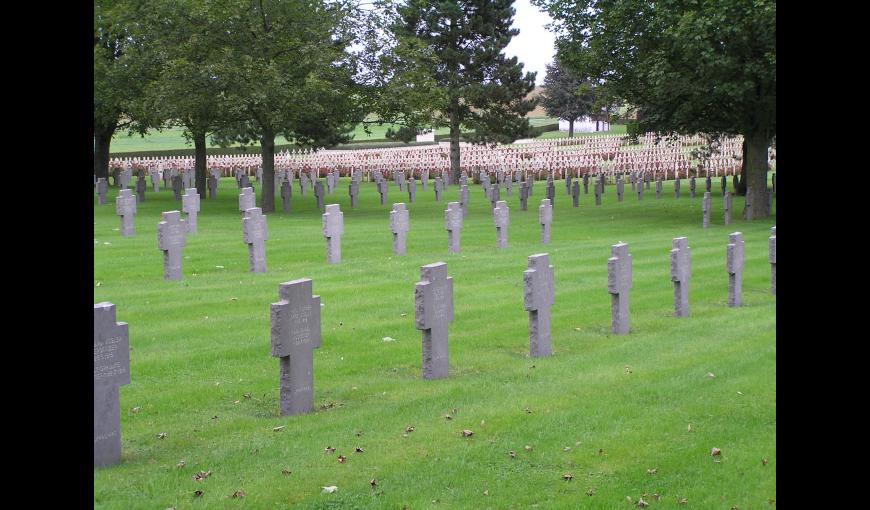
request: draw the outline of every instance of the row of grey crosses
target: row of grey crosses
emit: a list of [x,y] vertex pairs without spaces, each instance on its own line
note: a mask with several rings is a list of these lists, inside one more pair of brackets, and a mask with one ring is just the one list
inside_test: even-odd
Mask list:
[[[313,411],[313,349],[321,347],[320,296],[313,294],[313,282],[309,277],[279,284],[278,302],[269,304],[271,355],[279,359],[279,403],[281,416],[302,414]],[[119,385],[130,384],[128,324],[116,322],[115,306],[109,302],[94,304],[94,467],[119,463],[121,451]],[[448,325],[454,319],[453,280],[448,274],[445,261],[421,266],[421,281],[416,283],[414,291],[415,327],[422,331],[422,378],[435,379],[448,377]],[[549,262],[548,252],[528,256],[528,269],[523,272],[523,307],[529,314],[529,341],[530,357],[551,356],[550,308],[554,303],[554,267]],[[632,262],[627,243],[621,242],[612,246],[611,255],[607,262],[609,292],[611,296],[612,333],[629,334],[629,294],[632,284]],[[686,237],[676,237],[670,251],[670,272],[674,287],[674,315],[681,318],[689,315],[688,285],[691,274],[690,248]],[[744,246],[742,232],[730,233],[726,251],[726,268],[729,275],[728,306],[741,307]],[[771,292],[776,295],[776,226],[769,238],[769,261],[771,265]]]

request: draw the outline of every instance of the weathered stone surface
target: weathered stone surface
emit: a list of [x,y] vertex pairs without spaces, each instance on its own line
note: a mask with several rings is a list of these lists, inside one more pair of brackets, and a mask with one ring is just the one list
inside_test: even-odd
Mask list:
[[425,170],[421,173],[421,189],[425,191],[426,189],[429,176],[429,169]]
[[642,180],[636,183],[636,190],[637,196],[639,201],[642,201],[644,192],[644,188]]
[[409,228],[409,213],[404,203],[394,203],[390,216],[390,226],[393,237],[393,246],[394,254],[403,256],[406,252],[406,239]]
[[512,197],[513,180],[509,178],[507,179],[506,179],[504,184],[505,186],[506,194],[508,198]]
[[131,190],[127,189],[121,189],[116,199],[116,213],[121,219],[121,223],[120,232],[122,236],[131,236],[135,234],[134,223],[134,217],[137,211],[136,199],[132,194]]
[[550,201],[551,206],[554,206],[555,192],[555,186],[552,180],[552,176],[550,176],[550,179],[547,184],[546,192],[546,196]]
[[711,192],[712,190],[712,179],[710,175],[708,174],[705,179],[706,192]]
[[137,202],[145,202],[145,194],[147,186],[144,176],[140,176],[137,178],[136,187],[135,186],[137,198]]
[[644,179],[646,190],[650,190],[651,188],[651,176],[648,172],[644,174]]
[[316,200],[317,207],[319,211],[324,211],[324,201],[325,195],[323,183],[321,180],[315,180],[313,189]]
[[94,462],[94,467],[102,467],[119,463],[121,459],[121,443],[119,387],[131,383],[130,369],[128,323],[116,322],[116,312],[115,305],[109,302],[102,302],[94,305]]
[[723,196],[724,218],[724,225],[730,225],[732,218],[732,197],[730,193],[726,191]]
[[281,192],[283,211],[285,212],[289,212],[291,207],[292,191],[292,186],[288,180],[283,180],[281,184]]
[[280,376],[279,374],[280,416],[286,416],[308,413],[314,410],[313,395],[313,349],[321,347],[320,295],[312,295],[312,279],[304,278],[279,284],[279,302],[270,304],[270,322],[271,356],[279,358]]
[[491,186],[490,197],[491,209],[495,209],[497,202],[500,201],[500,189],[498,184]]
[[177,210],[162,213],[162,220],[158,224],[158,248],[164,252],[164,279],[169,280],[177,280],[182,278],[182,249],[186,244],[186,234],[187,228],[184,221],[181,218],[181,213]]
[[[608,260],[608,290],[612,297],[612,333],[617,334],[628,334],[630,330],[629,317],[629,292],[632,285],[632,263],[627,244],[622,242],[612,246],[611,256]],[[644,187],[639,183],[638,188]]]
[[388,194],[388,186],[386,180],[380,180],[377,184],[379,195],[380,193],[380,202],[383,206],[386,202]]
[[688,285],[689,279],[691,275],[691,258],[690,249],[687,241],[687,237],[678,237],[673,239],[670,254],[670,268],[671,278],[674,285],[674,296],[675,316],[680,317],[689,316]]
[[304,171],[300,171],[299,175],[300,195],[304,197],[306,190],[308,186],[308,176]]
[[659,199],[661,198],[662,190],[662,181],[660,176],[656,181],[656,198]]
[[196,188],[188,188],[182,198],[182,212],[187,213],[186,223],[188,228],[187,233],[196,234],[198,230],[197,221],[198,213],[200,209],[200,197]]
[[520,183],[520,197],[521,209],[525,212],[527,209],[527,203],[529,196],[529,184],[526,180]]
[[[528,269],[524,271],[524,309],[529,312],[529,333],[530,357],[542,357],[551,355],[551,307],[554,303],[554,266],[550,265],[548,253],[542,253],[528,256]],[[577,181],[573,184],[577,187]]]
[[256,207],[255,200],[256,202],[255,192],[254,194],[253,188],[248,187],[242,188],[239,197],[239,209],[241,213],[242,217],[244,217],[247,210]]
[[624,199],[624,182],[622,178],[622,175],[618,175],[616,183],[616,190],[617,194],[618,202],[622,202]]
[[242,189],[251,187],[249,177],[246,173],[242,173],[240,177],[239,182],[239,187]]
[[771,228],[771,234],[772,234],[769,238],[769,261],[771,265],[771,290],[772,294],[776,295],[776,226]]
[[690,179],[690,196],[691,198],[695,198],[696,194],[696,179],[693,175]]
[[254,207],[245,211],[245,216],[242,221],[243,225],[243,236],[244,242],[248,245],[249,257],[249,272],[266,272],[266,257],[264,241],[268,239],[268,231],[267,218],[262,213],[262,209],[258,207]]
[[582,178],[582,179],[584,191],[584,195],[589,193],[588,188],[589,178],[589,174],[585,172]]
[[326,240],[327,258],[327,263],[337,263],[341,262],[341,237],[343,233],[343,212],[340,212],[340,204],[330,204],[326,206],[326,210],[322,217],[322,227],[323,235]]
[[573,203],[573,207],[579,207],[579,181],[575,180],[572,185],[571,192]]
[[721,178],[721,188],[722,196],[724,196],[726,192],[727,188],[727,178],[724,174]]
[[460,253],[460,242],[461,230],[463,222],[463,218],[462,209],[459,202],[449,202],[448,207],[445,211],[445,228],[448,233],[448,252],[455,253]]
[[637,178],[635,170],[630,173],[629,180],[630,178],[631,191],[634,192],[636,191],[636,182]]
[[594,186],[594,190],[595,204],[597,206],[601,206],[601,198],[603,190],[602,184],[602,180],[601,176],[597,176]]
[[98,205],[105,205],[106,201],[106,197],[108,190],[108,183],[105,178],[98,178],[96,185],[96,189],[98,197]]
[[549,199],[542,199],[539,209],[539,222],[541,225],[541,242],[544,244],[548,244],[551,239],[552,207]]
[[359,187],[359,182],[353,179],[349,185],[349,194],[351,202],[351,207],[356,208],[358,203]]
[[434,185],[435,199],[436,201],[440,201],[441,193],[442,195],[443,187],[441,177],[437,177],[436,176]]
[[125,189],[129,187],[129,184],[132,178],[132,168],[128,168],[121,171],[119,175],[120,179],[120,185],[121,189]]
[[443,262],[439,262],[421,266],[421,281],[415,284],[415,327],[422,331],[422,375],[424,379],[447,378],[449,370],[448,345],[448,328],[454,317],[453,296],[453,285],[452,278],[447,276],[447,264]]
[[496,206],[493,210],[493,216],[497,232],[497,248],[507,248],[508,244],[509,209],[506,201],[498,201]]
[[459,201],[463,213],[463,217],[467,217],[468,211],[468,205],[469,195],[468,188],[467,184],[461,184],[460,187]]
[[412,177],[408,180],[407,187],[409,198],[409,203],[414,203],[416,195],[416,180]]
[[703,214],[702,225],[704,229],[709,227],[711,203],[711,197],[709,192],[705,192],[702,202],[702,216]]
[[677,177],[674,182],[674,190],[675,198],[678,199],[680,198],[680,192],[681,182],[679,177]]
[[728,307],[738,307],[742,305],[742,277],[744,265],[744,240],[741,232],[730,233],[726,253],[726,267],[729,277],[728,302]]
[[181,196],[183,192],[183,179],[181,175],[177,174],[171,177],[172,187],[174,195],[175,200],[181,200]]
[[156,169],[151,169],[150,176],[154,192],[160,192],[160,186],[161,174],[162,172]]
[[209,199],[215,199],[218,187],[219,182],[217,178],[213,175],[209,175],[207,178],[207,182],[208,194]]

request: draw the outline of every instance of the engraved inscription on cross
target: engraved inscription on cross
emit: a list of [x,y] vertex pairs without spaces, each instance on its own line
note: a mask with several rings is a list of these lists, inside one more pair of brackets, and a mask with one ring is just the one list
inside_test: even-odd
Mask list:
[[452,278],[447,276],[447,264],[443,262],[439,262],[421,266],[421,281],[415,284],[415,322],[416,328],[422,330],[422,372],[424,380],[447,377],[449,368],[448,351],[448,331],[449,323],[454,319],[453,300],[453,285]]
[[393,237],[393,247],[395,255],[404,255],[406,252],[406,236],[409,229],[409,213],[404,203],[394,203],[392,211],[390,213],[390,226]]
[[678,237],[673,239],[672,244],[672,250],[670,250],[670,268],[671,278],[674,284],[674,296],[675,316],[680,317],[685,317],[689,315],[688,287],[689,279],[691,275],[691,258],[690,249],[688,245],[687,237]]
[[741,232],[729,233],[729,241],[726,252],[726,268],[729,275],[728,306],[733,307],[739,307],[742,303],[742,276],[744,265],[744,240]]
[[539,222],[541,225],[541,242],[544,244],[549,244],[551,237],[552,209],[549,199],[542,199],[541,204],[539,207]]
[[497,232],[497,248],[508,248],[508,242],[509,209],[506,201],[501,201],[501,199],[493,210],[493,216]]
[[177,280],[182,278],[182,249],[186,244],[186,234],[187,228],[184,221],[181,218],[181,213],[177,210],[162,213],[162,220],[158,224],[158,248],[164,252],[164,279],[169,280]]
[[130,236],[134,235],[134,216],[137,211],[136,199],[131,190],[127,189],[122,189],[116,199],[116,214],[120,216],[121,220],[121,225],[120,232],[122,236]]
[[460,238],[463,221],[463,215],[459,202],[449,202],[444,214],[445,220],[445,228],[448,232],[448,251],[456,253],[460,252]]
[[279,284],[279,302],[270,304],[271,355],[279,358],[280,376],[280,416],[286,416],[313,412],[313,349],[321,347],[320,295],[312,295],[312,279],[305,278]]
[[244,217],[247,210],[256,207],[255,202],[255,195],[253,189],[249,187],[245,187],[247,188],[242,188],[239,197],[239,209],[241,213],[242,217]]
[[524,271],[524,309],[529,312],[529,326],[530,356],[534,357],[551,356],[551,345],[550,308],[554,303],[554,267],[549,264],[549,257],[547,253],[540,253],[528,257],[528,269]]
[[106,466],[118,463],[121,457],[119,386],[130,384],[129,340],[127,323],[117,322],[115,305],[109,302],[102,302],[94,305],[94,467]]
[[[612,333],[617,334],[629,334],[629,293],[632,283],[632,268],[631,257],[626,243],[621,242],[612,246],[612,252],[607,264],[608,272],[608,290],[612,297]],[[639,188],[644,187],[639,184]]]
[[343,233],[343,214],[340,210],[339,204],[330,204],[325,207],[326,211],[322,216],[322,232],[326,240],[327,258],[327,263],[337,263],[341,262],[341,236]]
[[188,214],[186,221],[188,228],[188,233],[197,234],[197,218],[200,207],[200,197],[196,188],[188,188],[182,198],[182,211]]
[[242,221],[243,225],[243,236],[244,242],[248,245],[249,257],[249,272],[266,272],[266,256],[265,252],[264,241],[268,239],[268,233],[267,218],[262,213],[262,208],[255,207],[247,210]]

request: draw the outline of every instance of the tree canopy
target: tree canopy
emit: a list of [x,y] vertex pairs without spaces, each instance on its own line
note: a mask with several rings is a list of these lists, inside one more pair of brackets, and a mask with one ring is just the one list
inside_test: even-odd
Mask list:
[[595,101],[595,95],[589,82],[585,83],[569,69],[567,69],[557,61],[546,65],[546,75],[544,81],[544,90],[541,95],[540,101],[550,116],[567,120],[569,124],[569,137],[573,137],[573,125],[575,120],[593,113],[593,105]]

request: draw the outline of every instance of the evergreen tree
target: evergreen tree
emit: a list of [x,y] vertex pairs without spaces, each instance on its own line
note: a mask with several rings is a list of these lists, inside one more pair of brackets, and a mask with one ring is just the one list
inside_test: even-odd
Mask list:
[[584,83],[571,71],[565,68],[557,60],[551,64],[547,64],[544,85],[545,89],[541,95],[541,102],[549,116],[567,120],[569,124],[569,138],[573,138],[574,122],[578,119],[592,114],[595,96],[589,83]]

